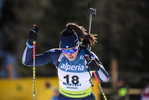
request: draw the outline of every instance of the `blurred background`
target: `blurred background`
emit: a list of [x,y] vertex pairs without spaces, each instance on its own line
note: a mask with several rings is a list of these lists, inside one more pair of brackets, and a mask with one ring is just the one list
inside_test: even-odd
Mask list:
[[[89,23],[89,15],[87,5],[88,1],[91,7],[97,9],[96,15],[92,21],[92,29],[91,33],[99,34],[97,35],[98,42],[92,50],[99,58],[110,75],[110,80],[106,83],[102,83],[102,86],[107,96],[108,100],[141,100],[141,92],[144,88],[149,80],[149,70],[148,66],[149,54],[148,50],[149,48],[149,0],[0,0],[0,96],[0,100],[30,100],[23,97],[16,97],[9,99],[5,97],[3,92],[12,90],[13,85],[18,92],[25,87],[23,86],[30,83],[28,95],[32,97],[32,68],[23,65],[21,60],[24,50],[26,46],[26,42],[28,38],[28,33],[33,26],[33,24],[37,24],[39,27],[39,32],[36,49],[36,53],[42,53],[48,50],[53,48],[57,48],[59,45],[60,32],[64,29],[66,24],[69,22],[75,22],[80,25],[85,27],[88,31]],[[49,64],[42,66],[36,67],[36,76],[37,80],[41,80],[44,82],[40,85],[49,86],[46,79],[50,80],[57,77],[57,71],[55,66]],[[117,89],[121,88],[119,81],[122,80],[124,84],[128,89],[126,95],[128,96],[125,96],[118,94]],[[103,98],[100,94],[100,88],[98,92],[99,96],[99,100],[103,100]],[[127,97],[124,99],[119,99],[122,97]],[[18,95],[17,92],[13,92]],[[43,99],[46,100],[51,100],[49,99]]]

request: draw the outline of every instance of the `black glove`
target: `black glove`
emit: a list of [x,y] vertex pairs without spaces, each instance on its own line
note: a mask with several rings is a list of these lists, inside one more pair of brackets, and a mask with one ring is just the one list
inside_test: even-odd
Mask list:
[[88,63],[87,65],[90,71],[97,71],[101,68],[100,67],[96,60],[91,59]]
[[28,37],[29,41],[27,42],[31,45],[33,45],[33,41],[36,41],[37,40],[38,32],[38,27],[35,25],[33,25],[33,29],[30,30]]

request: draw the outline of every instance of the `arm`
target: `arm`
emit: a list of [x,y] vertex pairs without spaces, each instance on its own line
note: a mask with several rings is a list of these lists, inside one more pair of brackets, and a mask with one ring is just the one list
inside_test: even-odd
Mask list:
[[105,82],[107,82],[109,79],[109,75],[107,71],[105,69],[102,64],[99,64],[100,68],[97,72],[96,70],[96,73],[98,77],[100,80],[100,81]]
[[[41,54],[36,55],[36,60],[35,65],[38,66],[39,66],[50,63],[56,65],[57,64],[57,60],[60,54],[61,50],[57,49],[52,49],[50,50],[45,52]],[[22,59],[22,63],[25,65],[29,66],[33,66],[33,50],[32,46],[28,44],[28,43],[27,41],[27,46],[24,51]]]
[[109,76],[108,72],[107,72],[102,64],[99,60],[97,56],[92,52],[89,52],[89,56],[92,62],[88,67],[89,67],[90,71],[96,70],[95,71],[97,75],[100,80],[100,81],[104,82],[108,81],[109,77]]
[[[25,65],[29,66],[33,66],[33,41],[36,41],[37,40],[38,32],[38,27],[36,26],[34,26],[33,29],[30,30],[28,37],[28,41],[26,43],[27,46],[24,51],[22,59],[22,63]],[[57,50],[59,49],[55,50],[50,50],[44,53],[37,55],[36,55],[35,59],[36,57],[35,65],[38,66],[43,65],[49,63],[51,63],[57,65],[54,63],[57,63],[57,60],[61,50]],[[54,51],[56,52],[53,52]]]
[[[25,65],[29,66],[33,66],[33,48],[30,48],[27,46],[24,51],[22,59],[22,63]],[[45,54],[36,55],[36,60],[35,65],[38,66],[43,65],[49,63],[45,60],[49,58],[46,58],[47,56],[46,52]],[[51,60],[48,62],[53,62]]]

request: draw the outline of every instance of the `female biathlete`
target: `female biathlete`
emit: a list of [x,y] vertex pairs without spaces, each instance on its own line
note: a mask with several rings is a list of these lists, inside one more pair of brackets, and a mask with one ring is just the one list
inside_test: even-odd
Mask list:
[[[92,83],[91,80],[92,72],[95,71],[100,81],[105,82],[107,81],[109,76],[107,72],[101,63],[98,58],[92,51],[91,51],[87,49],[94,45],[96,41],[95,34],[92,34],[88,35],[85,28],[81,26],[79,26],[75,23],[69,23],[67,24],[66,25],[66,29],[63,30],[60,35],[60,39],[59,48],[50,49],[50,50],[45,52],[41,54],[36,55],[36,61],[35,65],[38,66],[44,65],[49,63],[54,64],[58,71],[59,85],[59,91],[60,93],[58,97],[58,100],[95,100],[95,97],[91,90]],[[33,66],[33,41],[37,41],[38,30],[37,26],[34,30],[33,28],[29,33],[28,40],[26,43],[27,47],[26,45],[22,59],[23,64],[29,66]]]

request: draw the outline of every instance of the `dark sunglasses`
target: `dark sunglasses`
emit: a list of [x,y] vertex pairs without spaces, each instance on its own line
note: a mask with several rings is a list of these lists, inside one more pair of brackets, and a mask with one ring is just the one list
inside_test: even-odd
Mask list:
[[76,47],[72,49],[68,50],[66,50],[62,49],[62,52],[66,54],[69,53],[73,54],[74,53],[76,52],[79,46]]

